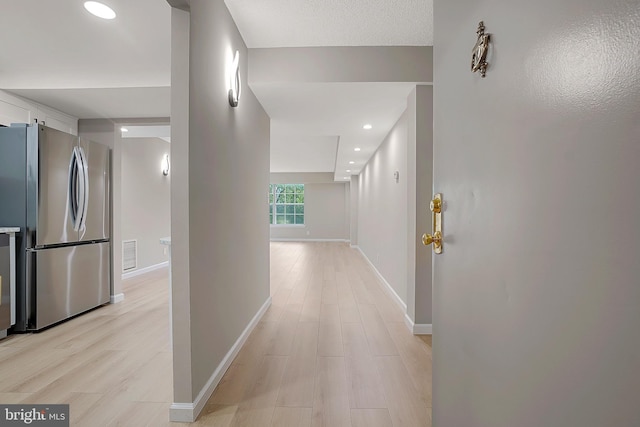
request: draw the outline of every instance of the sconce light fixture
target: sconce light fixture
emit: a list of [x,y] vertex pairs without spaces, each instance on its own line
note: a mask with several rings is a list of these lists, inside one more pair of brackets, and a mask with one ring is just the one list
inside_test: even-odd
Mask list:
[[232,107],[237,107],[239,102],[241,88],[241,84],[239,66],[239,53],[237,50],[232,61],[228,66],[229,66],[228,76],[229,74],[228,91],[228,96],[229,102]]
[[162,173],[164,176],[168,176],[170,167],[169,158],[169,154],[165,154],[162,160],[161,166],[162,168]]

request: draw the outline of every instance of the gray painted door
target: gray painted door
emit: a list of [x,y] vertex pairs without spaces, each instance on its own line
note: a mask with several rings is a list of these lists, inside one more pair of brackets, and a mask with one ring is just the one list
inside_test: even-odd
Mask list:
[[[434,83],[434,190],[444,194],[444,253],[434,257],[433,421],[435,427],[588,427],[640,425],[640,167],[640,2],[636,0],[435,0]],[[471,53],[480,19],[492,37],[487,77],[470,72]]]

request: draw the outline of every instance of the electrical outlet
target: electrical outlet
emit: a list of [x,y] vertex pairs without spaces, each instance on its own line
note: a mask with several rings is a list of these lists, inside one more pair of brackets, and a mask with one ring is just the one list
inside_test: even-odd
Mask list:
[[163,255],[167,255],[167,247],[163,247]]
[[306,234],[307,236],[310,235],[310,231],[306,231]]

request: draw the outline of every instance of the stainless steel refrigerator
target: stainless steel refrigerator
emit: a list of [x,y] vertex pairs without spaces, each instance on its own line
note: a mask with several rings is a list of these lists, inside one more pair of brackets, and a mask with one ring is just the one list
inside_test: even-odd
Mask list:
[[106,146],[40,125],[21,125],[0,128],[0,224],[19,226],[21,231],[16,240],[16,323],[13,330],[18,332],[41,329],[108,302],[110,298],[110,149]]

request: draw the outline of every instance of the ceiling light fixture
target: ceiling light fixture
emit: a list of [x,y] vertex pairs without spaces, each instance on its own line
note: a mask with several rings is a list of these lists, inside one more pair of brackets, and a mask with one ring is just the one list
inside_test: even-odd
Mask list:
[[351,179],[349,177],[345,177],[342,179]]
[[129,131],[126,127],[121,127],[121,132],[125,133]]
[[350,170],[346,170],[347,173],[350,173],[352,171]]
[[116,16],[116,12],[108,6],[102,3],[94,1],[85,1],[84,4],[85,9],[93,15],[103,19],[110,20],[114,19]]
[[349,161],[349,164],[355,164],[355,162],[353,161]]
[[372,125],[370,124],[365,124],[363,127],[364,130],[370,130],[372,129]]
[[355,150],[353,151],[357,152],[361,151],[361,149],[357,147],[353,149]]

